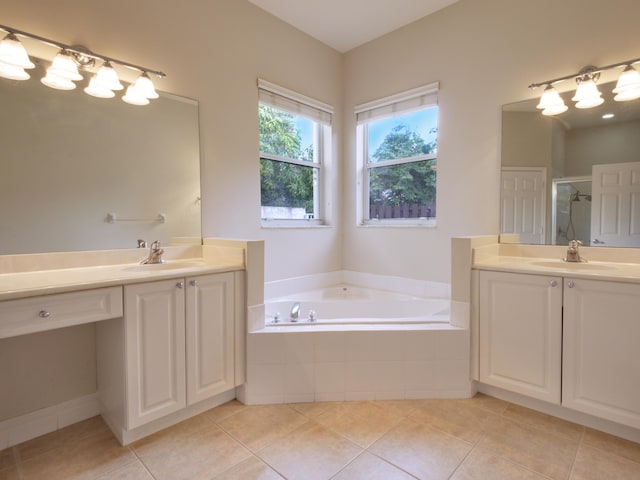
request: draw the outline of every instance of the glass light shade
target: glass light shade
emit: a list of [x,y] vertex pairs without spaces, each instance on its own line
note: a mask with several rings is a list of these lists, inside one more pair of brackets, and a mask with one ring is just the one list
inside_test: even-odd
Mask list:
[[35,68],[35,65],[31,62],[23,45],[13,33],[8,33],[0,43],[0,61],[11,66],[30,69],[31,68]]
[[95,76],[95,80],[101,87],[106,88],[110,90],[122,90],[124,87],[120,82],[117,72],[113,68],[108,60],[102,65],[98,71]]
[[115,96],[115,93],[111,90],[102,86],[96,81],[96,77],[92,77],[90,81],[88,86],[84,89],[85,93],[98,98],[111,98]]
[[72,81],[66,78],[60,77],[47,71],[47,75],[41,79],[41,83],[47,86],[55,89],[64,90],[72,90],[76,88],[76,84]]
[[553,111],[556,113],[546,113],[546,115],[552,115],[556,114],[561,113],[567,110],[563,100],[560,96],[558,92],[550,85],[548,85],[542,95],[539,103],[536,108],[544,110],[548,112]]
[[613,97],[615,101],[627,101],[634,100],[640,98],[640,88],[636,88],[638,89],[628,89],[621,93],[620,93]]
[[30,76],[24,69],[24,68],[0,62],[0,77],[2,77],[13,80],[26,80],[30,78]]
[[628,65],[618,79],[616,87],[613,89],[613,93],[617,94],[613,99],[617,101],[626,101],[640,98],[640,73],[630,65]]
[[53,61],[51,66],[47,70],[47,75],[51,74],[57,77],[73,81],[78,81],[83,79],[82,75],[78,71],[77,66],[71,55],[63,50],[57,54]]
[[601,104],[605,101],[601,97],[601,93],[592,79],[586,79],[579,83],[575,94],[572,100],[577,102],[576,104],[576,108],[591,108]]
[[568,110],[568,108],[563,102],[562,104],[552,105],[546,108],[542,111],[542,114],[546,116],[551,116],[559,114],[564,112]]
[[141,106],[146,105],[150,103],[148,98],[147,98],[138,91],[137,90],[134,85],[130,85],[127,89],[126,94],[122,98],[123,101],[130,104],[135,105]]
[[149,75],[145,72],[138,77],[134,83],[134,86],[137,92],[149,99],[155,99],[159,97],[159,96],[154,87],[153,83],[148,76]]

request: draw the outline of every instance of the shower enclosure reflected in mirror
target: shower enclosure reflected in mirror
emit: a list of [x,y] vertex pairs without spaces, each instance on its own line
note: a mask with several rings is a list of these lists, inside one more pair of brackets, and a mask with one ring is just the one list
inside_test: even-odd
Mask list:
[[[536,108],[539,98],[504,105],[502,113],[502,155],[500,241],[504,243],[555,244],[565,245],[574,238],[592,246],[615,246],[640,247],[640,99],[623,102],[614,101],[611,91],[616,86],[614,82],[598,85],[605,102],[596,108],[576,109],[571,99],[573,92],[561,93],[569,111],[556,116],[545,116]],[[586,179],[573,187],[574,179]],[[591,179],[591,189],[587,189],[587,179]]]
[[570,178],[554,179],[552,185],[552,243],[558,245],[566,245],[572,240],[580,240],[584,246],[590,246],[591,218],[591,205],[592,201],[590,177],[574,177]]

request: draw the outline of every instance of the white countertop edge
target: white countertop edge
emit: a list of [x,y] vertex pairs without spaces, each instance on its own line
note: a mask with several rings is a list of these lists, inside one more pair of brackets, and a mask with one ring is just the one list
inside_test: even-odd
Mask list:
[[133,270],[134,264],[82,267],[62,269],[0,274],[0,301],[98,288],[189,277],[209,274],[243,270],[245,265],[235,262],[224,262],[208,263],[202,259],[180,259],[180,263],[186,260],[203,263],[196,265],[192,265],[171,269],[161,269],[154,271],[151,265],[148,270]]
[[[578,264],[564,263],[559,258],[521,257],[498,256],[487,258],[473,262],[472,269],[543,275],[557,277],[567,277],[630,283],[640,283],[640,264],[634,263],[608,262],[587,262]],[[541,263],[557,264],[557,267],[537,265]]]

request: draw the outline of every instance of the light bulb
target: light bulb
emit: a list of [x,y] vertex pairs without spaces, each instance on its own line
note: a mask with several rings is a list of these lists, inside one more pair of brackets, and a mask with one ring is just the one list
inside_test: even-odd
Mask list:
[[99,98],[111,98],[115,96],[115,93],[111,90],[101,85],[96,81],[96,77],[92,77],[90,81],[88,86],[84,90],[84,92],[92,96]]
[[134,86],[137,92],[149,99],[155,99],[159,97],[159,96],[154,87],[153,83],[146,72],[143,72],[136,80],[134,83]]
[[100,68],[94,77],[96,82],[102,87],[111,90],[122,90],[124,87],[120,82],[118,75],[111,65],[109,61],[106,61]]
[[539,103],[536,108],[543,109],[543,115],[554,115],[559,114],[564,112],[568,109],[557,91],[549,84],[545,89],[542,95]]
[[556,105],[552,105],[546,108],[542,111],[542,114],[546,116],[551,116],[559,114],[564,112],[568,110],[568,108],[564,103]]
[[578,85],[576,92],[572,100],[577,102],[575,107],[583,109],[595,107],[603,103],[604,99],[601,98],[601,94],[592,78],[582,79]]
[[30,75],[21,67],[19,67],[5,63],[0,62],[0,77],[2,77],[13,80],[26,80],[30,78]]
[[78,71],[77,66],[69,52],[62,50],[55,56],[51,66],[47,70],[47,75],[51,75],[71,81],[78,81],[83,79],[82,75]]
[[628,65],[621,74],[613,91],[613,93],[617,94],[613,99],[617,101],[626,101],[640,98],[640,73],[630,65]]
[[41,79],[41,83],[51,88],[62,90],[72,90],[76,88],[76,84],[72,81],[68,79],[64,78],[48,72],[46,76]]
[[13,33],[8,33],[0,43],[0,62],[16,67],[30,69],[35,67],[34,63],[31,62],[23,45]]
[[122,98],[123,101],[130,104],[139,106],[146,105],[150,103],[148,98],[147,98],[138,91],[132,83],[127,89],[126,94]]

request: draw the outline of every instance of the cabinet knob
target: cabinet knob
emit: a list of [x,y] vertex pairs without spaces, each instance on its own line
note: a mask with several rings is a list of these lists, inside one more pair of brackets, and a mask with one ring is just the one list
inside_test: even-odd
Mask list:
[[197,285],[197,281],[195,280],[190,280],[189,284],[192,286],[196,286]]
[[568,288],[574,288],[575,285],[573,281],[569,280],[567,283]]
[[556,280],[552,280],[551,282],[550,280],[550,285],[551,287],[555,287],[557,286],[557,282]]
[[40,318],[46,318],[50,316],[50,312],[45,310],[40,310],[38,314]]
[[185,282],[181,281],[177,283],[176,282],[176,287],[180,289],[184,288],[184,283]]

